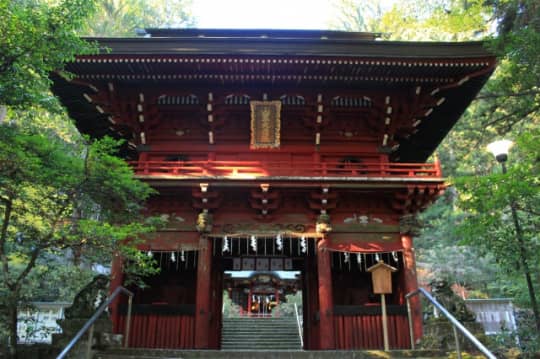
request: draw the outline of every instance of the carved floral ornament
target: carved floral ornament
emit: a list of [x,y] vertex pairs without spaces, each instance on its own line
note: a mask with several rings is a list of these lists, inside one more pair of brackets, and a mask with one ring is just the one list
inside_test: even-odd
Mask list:
[[212,231],[213,225],[213,216],[207,211],[205,210],[199,214],[197,218],[196,227],[197,231],[201,233],[209,233]]
[[321,213],[318,217],[316,223],[316,232],[319,233],[328,233],[332,231],[331,221],[330,216],[326,213]]
[[401,216],[399,225],[400,227],[400,233],[405,234],[409,234],[415,236],[419,235],[422,227],[421,222],[420,222],[415,214],[406,214],[406,215]]

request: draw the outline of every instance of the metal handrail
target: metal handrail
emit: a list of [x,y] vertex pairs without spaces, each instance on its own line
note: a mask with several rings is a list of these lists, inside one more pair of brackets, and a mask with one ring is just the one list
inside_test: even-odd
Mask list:
[[299,334],[301,346],[302,349],[304,346],[303,342],[303,338],[302,327],[300,321],[300,317],[298,313],[297,303],[294,303],[295,312]]
[[466,328],[451,314],[428,292],[423,288],[419,288],[416,290],[409,293],[405,296],[407,302],[407,306],[409,326],[411,345],[411,347],[414,351],[414,343],[413,326],[411,313],[410,298],[419,294],[423,294],[425,298],[429,300],[451,323],[453,326],[454,335],[456,343],[456,350],[458,358],[461,359],[461,353],[458,335],[458,330],[468,339],[489,359],[496,359],[496,356],[488,349]]
[[87,350],[86,355],[87,359],[90,359],[91,349],[92,344],[94,323],[116,297],[121,293],[128,295],[128,309],[126,321],[126,333],[124,339],[124,347],[127,347],[129,339],[130,324],[131,320],[132,299],[134,295],[132,292],[121,286],[118,286],[113,292],[109,298],[100,306],[89,320],[82,327],[64,349],[55,359],[63,359],[85,333],[89,329],[90,329],[89,333]]

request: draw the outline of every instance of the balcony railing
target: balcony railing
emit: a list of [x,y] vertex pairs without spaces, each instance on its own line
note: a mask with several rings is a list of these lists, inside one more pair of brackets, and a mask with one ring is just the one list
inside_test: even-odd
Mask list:
[[379,163],[309,162],[296,162],[228,161],[135,161],[129,162],[138,176],[170,176],[182,178],[219,177],[234,179],[244,179],[264,177],[364,177],[440,178],[441,174],[439,163]]

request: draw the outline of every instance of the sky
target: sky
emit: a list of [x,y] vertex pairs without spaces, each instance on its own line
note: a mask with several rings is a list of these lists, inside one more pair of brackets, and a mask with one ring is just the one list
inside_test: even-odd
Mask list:
[[333,6],[331,0],[225,0],[193,0],[193,14],[197,19],[197,28],[243,28],[266,29],[328,29],[331,20],[337,16],[337,12]]

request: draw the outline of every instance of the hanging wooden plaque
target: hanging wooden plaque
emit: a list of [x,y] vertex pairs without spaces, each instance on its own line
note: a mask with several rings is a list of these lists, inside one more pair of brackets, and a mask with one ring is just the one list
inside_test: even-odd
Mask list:
[[372,273],[372,278],[373,292],[376,294],[392,294],[392,282],[391,273],[397,271],[397,269],[384,263],[381,259],[380,261],[366,270]]
[[251,113],[251,138],[250,149],[276,149],[280,147],[280,121],[281,101],[250,101]]

